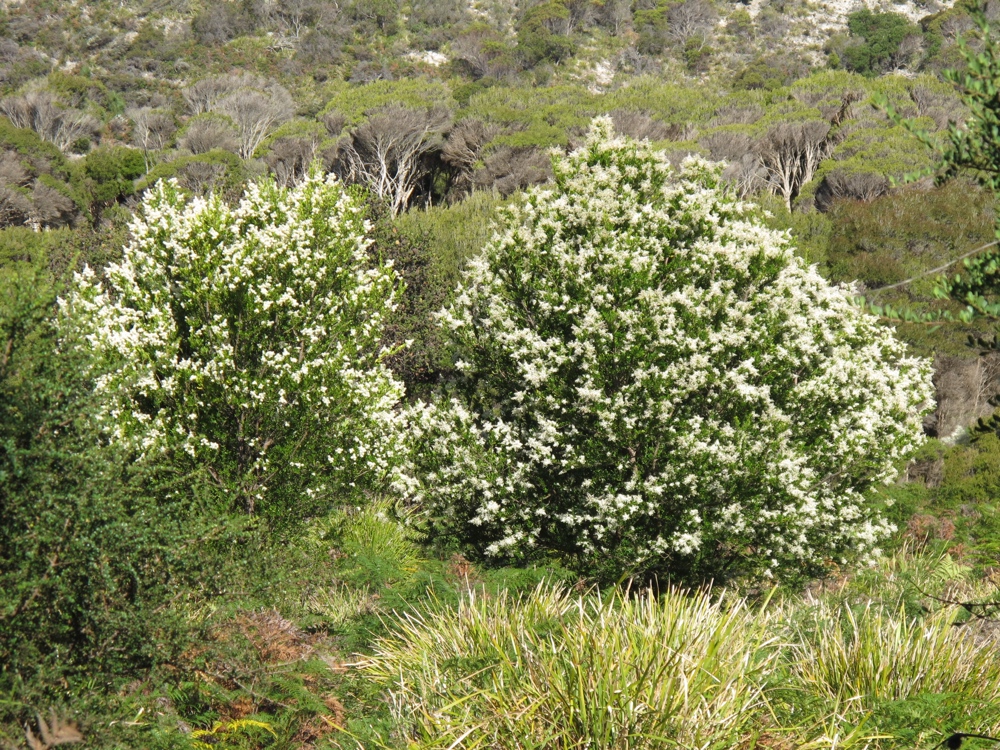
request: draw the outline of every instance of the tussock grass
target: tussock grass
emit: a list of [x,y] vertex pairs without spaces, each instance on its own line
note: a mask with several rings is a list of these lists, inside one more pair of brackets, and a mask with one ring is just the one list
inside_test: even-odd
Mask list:
[[377,557],[401,571],[410,572],[416,569],[422,559],[421,550],[413,538],[413,533],[407,524],[411,513],[385,500],[377,500],[366,506],[345,509],[334,513],[312,532],[314,542],[321,544],[333,542],[343,554],[370,558]]
[[852,704],[854,711],[870,710],[882,702],[903,700],[920,693],[956,693],[980,700],[1000,700],[1000,658],[969,629],[955,627],[955,610],[943,611],[918,619],[906,614],[903,609],[893,611],[871,604],[857,611],[846,605],[838,609],[821,603],[797,625],[797,635],[790,648],[792,673],[802,689],[830,700],[855,699]]
[[335,583],[329,587],[317,591],[310,596],[307,603],[308,610],[323,617],[330,627],[338,627],[361,615],[378,612],[378,601],[368,588],[353,588],[344,584]]
[[[911,605],[890,582],[889,602],[869,598],[871,582],[846,583],[825,597],[794,597],[755,604],[710,592],[575,593],[561,586],[542,585],[526,596],[487,596],[474,590],[457,606],[397,617],[393,634],[378,641],[362,672],[385,689],[395,724],[395,738],[414,750],[516,750],[654,750],[672,748],[888,749],[941,740],[943,731],[996,732],[1000,726],[1000,663],[992,634],[974,624],[957,623],[954,609],[910,613]],[[876,574],[890,578],[912,572],[928,585],[967,587],[961,580],[945,580],[964,571],[944,559],[889,563]]]
[[776,667],[778,651],[766,615],[755,614],[742,600],[727,601],[703,592],[669,591],[659,596],[576,596],[559,586],[542,586],[525,598],[469,596],[456,610],[408,616],[399,623],[399,637],[381,640],[366,669],[370,675],[387,684],[401,729],[425,748],[574,748],[638,750],[665,747],[722,748],[751,742],[768,713],[763,684]]

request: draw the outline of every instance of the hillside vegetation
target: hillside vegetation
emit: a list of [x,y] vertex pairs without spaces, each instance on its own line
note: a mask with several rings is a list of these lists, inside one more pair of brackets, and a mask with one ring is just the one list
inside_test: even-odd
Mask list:
[[1000,48],[988,29],[1000,6],[930,0],[883,5],[801,0],[367,0],[73,1],[0,1],[0,747],[612,750],[933,747],[957,733],[1000,737],[1000,663],[996,659],[1000,458],[997,217]]

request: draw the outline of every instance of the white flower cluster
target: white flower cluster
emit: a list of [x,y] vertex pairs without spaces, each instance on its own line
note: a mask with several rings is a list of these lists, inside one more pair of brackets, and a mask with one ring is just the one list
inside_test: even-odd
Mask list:
[[898,463],[922,440],[921,415],[932,403],[930,365],[909,356],[891,332],[851,303],[851,290],[831,285],[792,254],[785,236],[754,221],[750,207],[732,200],[717,185],[717,167],[691,158],[677,172],[650,146],[616,139],[607,119],[596,121],[584,147],[555,161],[556,187],[531,191],[524,203],[508,210],[486,252],[472,263],[453,303],[440,317],[460,348],[462,379],[447,397],[411,409],[412,486],[432,512],[436,531],[472,541],[487,555],[517,556],[538,548],[626,569],[682,569],[697,559],[704,570],[743,564],[762,572],[824,560],[850,550],[872,555],[888,529],[863,494],[895,476]]
[[164,452],[195,458],[238,503],[252,512],[279,490],[314,498],[350,486],[367,476],[385,476],[393,462],[391,433],[396,429],[395,407],[403,391],[384,365],[380,343],[385,317],[393,309],[400,290],[397,278],[390,266],[373,266],[367,255],[366,225],[359,206],[338,183],[316,171],[291,191],[266,182],[250,186],[240,203],[232,208],[218,198],[185,200],[175,183],[160,183],[145,198],[120,263],[109,266],[103,283],[88,269],[78,276],[74,294],[64,301],[66,319],[84,327],[89,341],[102,362],[96,388],[107,396],[101,418],[110,434],[141,453]]

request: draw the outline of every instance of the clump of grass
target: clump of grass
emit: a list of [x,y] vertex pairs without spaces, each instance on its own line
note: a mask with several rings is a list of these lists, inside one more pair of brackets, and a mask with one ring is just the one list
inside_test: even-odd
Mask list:
[[321,522],[312,532],[312,539],[316,544],[328,547],[333,544],[333,552],[362,559],[378,559],[400,572],[411,573],[417,569],[422,558],[412,530],[409,525],[411,513],[384,500],[378,500],[364,506],[347,508],[332,514]]
[[767,692],[782,724],[805,725],[809,715],[828,717],[829,737],[843,736],[865,727],[872,748],[913,747],[939,743],[949,732],[995,733],[1000,725],[1000,664],[995,657],[996,638],[989,621],[968,620],[968,613],[948,601],[979,601],[989,594],[984,584],[971,578],[969,569],[945,553],[916,554],[906,547],[881,561],[877,568],[857,574],[832,591],[787,603],[781,619],[786,625],[783,678]]
[[[503,592],[490,596],[474,586],[456,607],[442,606],[397,617],[394,635],[378,640],[362,671],[384,689],[394,716],[396,745],[418,750],[542,750],[648,750],[683,747],[705,749],[738,747],[871,749],[935,744],[948,732],[996,733],[1000,727],[1000,663],[995,658],[989,624],[961,623],[957,610],[933,599],[941,594],[983,596],[982,587],[969,579],[969,570],[946,555],[916,555],[904,550],[858,580],[848,579],[830,591],[750,606],[743,600],[701,592],[578,594],[563,586],[543,585],[519,598]],[[887,587],[880,597],[876,581]]]
[[799,636],[791,650],[793,672],[803,688],[815,695],[834,700],[845,697],[857,697],[857,710],[870,709],[880,702],[903,699],[918,693],[961,693],[973,698],[1000,698],[1000,665],[991,653],[984,653],[982,646],[972,634],[954,626],[955,611],[942,611],[919,619],[908,616],[903,610],[892,611],[869,605],[856,612],[846,605],[840,611],[821,604],[799,624]]
[[367,587],[359,588],[354,588],[344,584],[335,583],[331,586],[314,592],[309,598],[307,606],[310,611],[324,618],[327,624],[332,627],[338,627],[361,615],[372,614],[378,611],[378,595],[372,594]]
[[767,675],[774,670],[778,649],[766,626],[769,616],[754,614],[743,601],[725,601],[704,592],[690,594],[674,590],[655,595],[574,595],[562,587],[542,585],[529,595],[515,599],[503,594],[490,599],[470,594],[457,609],[405,617],[399,624],[399,636],[380,641],[365,671],[388,687],[401,730],[421,748],[575,748],[640,750],[667,747],[730,747],[752,741],[769,714],[763,690]]

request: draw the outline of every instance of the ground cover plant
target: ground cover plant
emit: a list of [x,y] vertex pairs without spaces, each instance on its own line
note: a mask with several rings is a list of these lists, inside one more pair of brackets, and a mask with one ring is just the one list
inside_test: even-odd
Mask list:
[[[825,596],[747,603],[718,594],[686,591],[633,592],[627,597],[574,594],[558,587],[544,586],[519,599],[471,597],[457,609],[403,618],[396,632],[380,641],[362,668],[388,687],[397,724],[415,747],[606,748],[729,747],[758,744],[794,747],[904,747],[927,742],[967,726],[986,734],[995,731],[1000,671],[986,645],[993,641],[988,629],[956,628],[954,610],[921,617],[907,612],[878,590],[886,579],[869,576],[873,589],[850,583]],[[962,571],[932,575],[941,558],[903,554],[883,568],[912,566],[902,590],[925,585],[928,592],[969,586]]]

